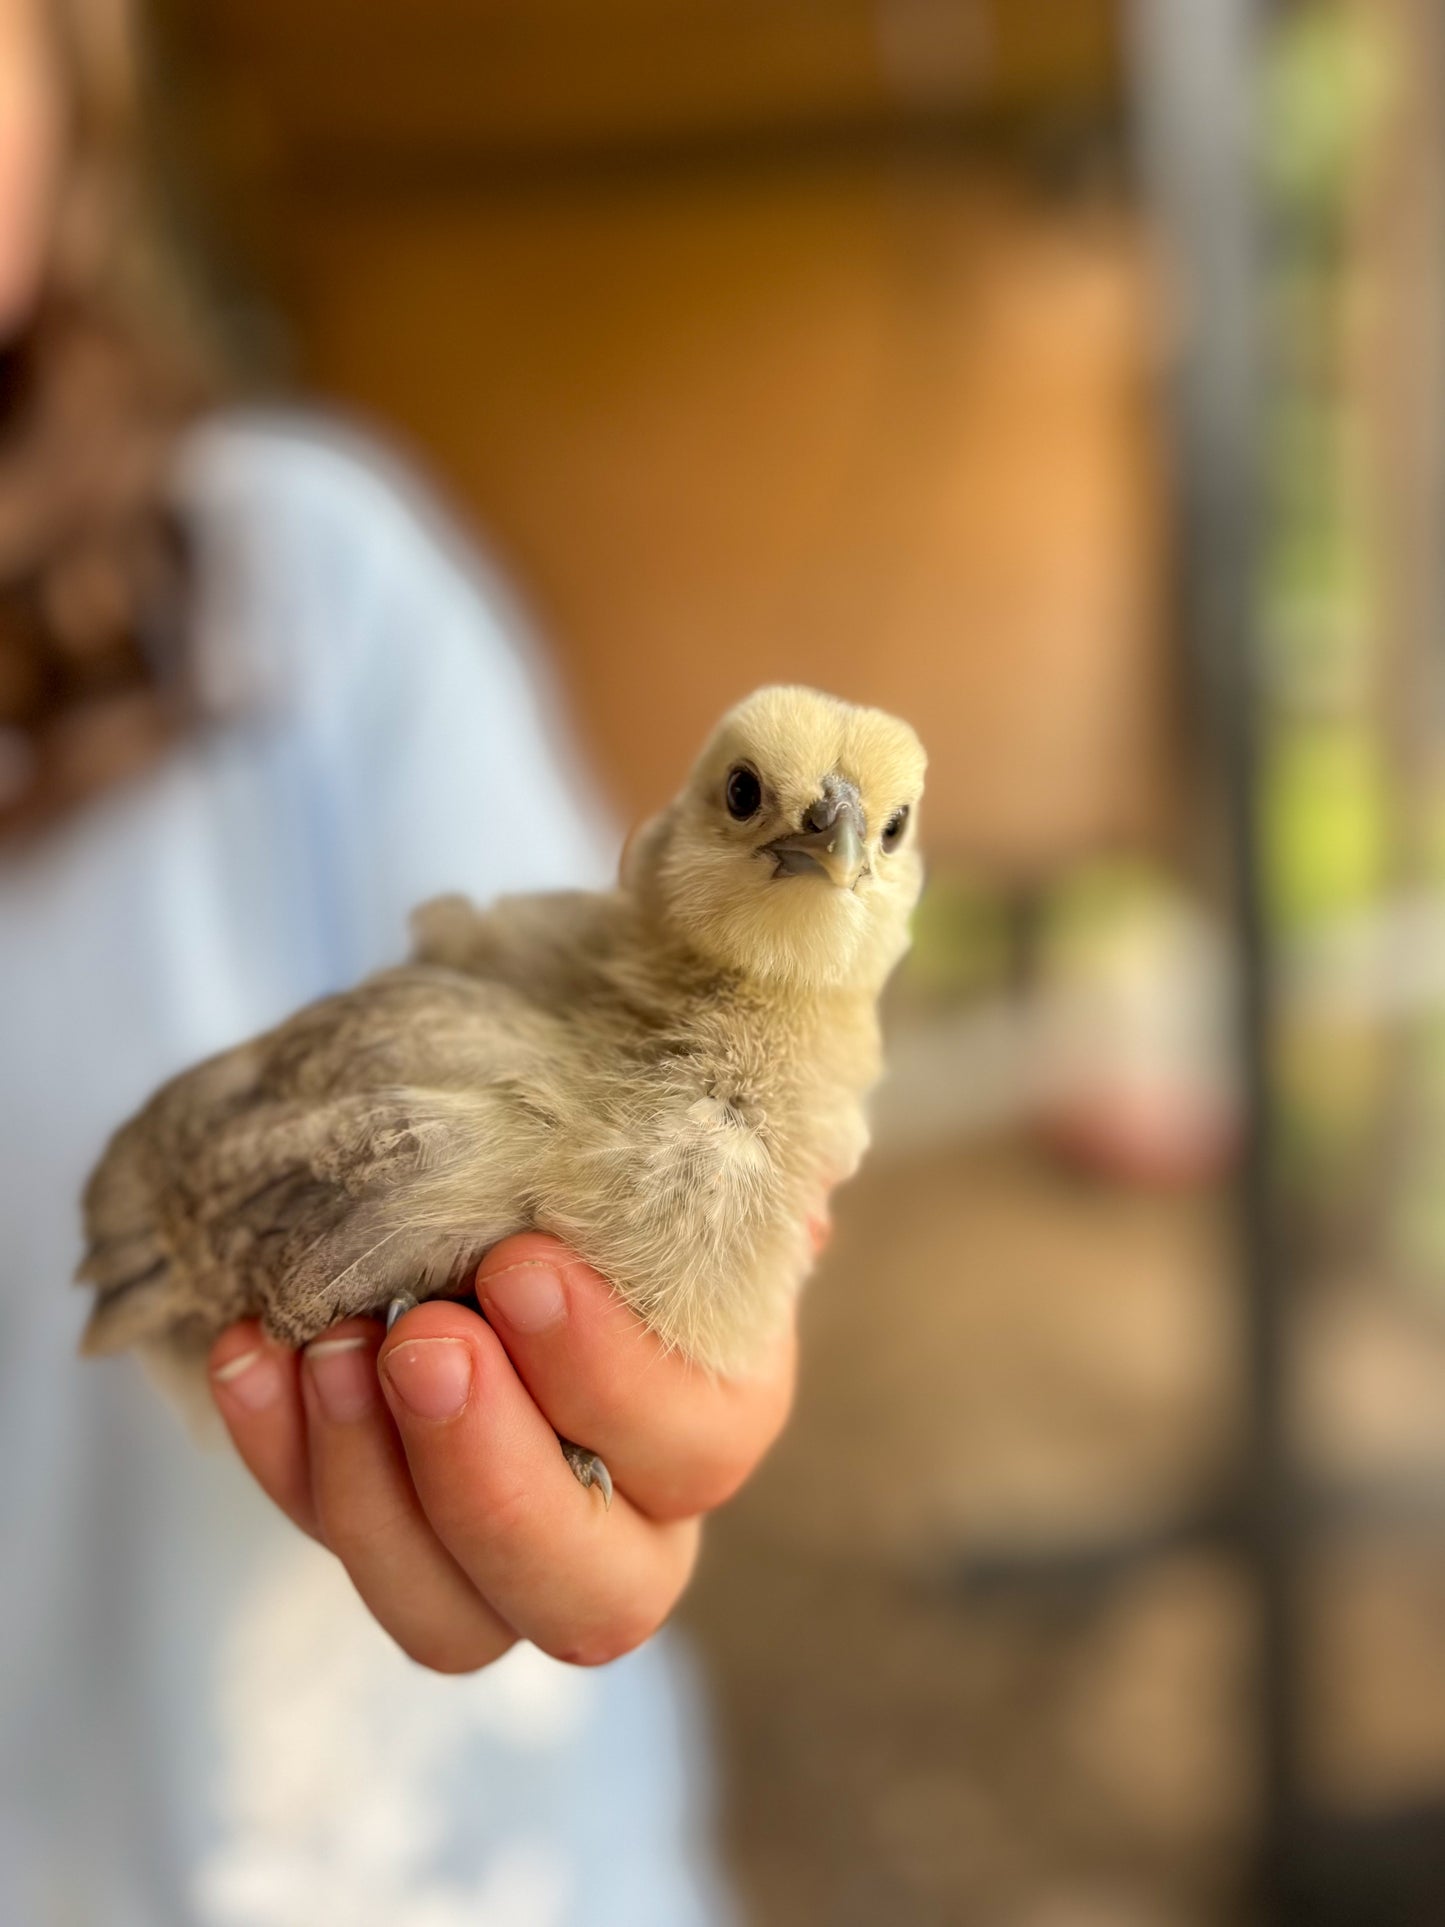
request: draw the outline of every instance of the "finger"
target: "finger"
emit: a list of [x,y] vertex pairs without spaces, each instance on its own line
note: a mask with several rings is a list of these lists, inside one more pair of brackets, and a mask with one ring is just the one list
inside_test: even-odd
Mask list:
[[212,1397],[240,1457],[267,1495],[299,1528],[313,1537],[319,1536],[311,1494],[305,1425],[295,1352],[266,1336],[258,1322],[249,1320],[229,1328],[213,1345],[207,1364]]
[[556,1657],[584,1664],[602,1663],[640,1644],[667,1616],[690,1576],[699,1534],[694,1522],[658,1526],[642,1516],[621,1493],[608,1511],[597,1492],[583,1490],[563,1458],[558,1439],[513,1369],[497,1336],[476,1314],[456,1304],[436,1302],[414,1310],[383,1345],[380,1356],[383,1388],[401,1436],[418,1499],[438,1536],[473,1583],[510,1626]]
[[375,1363],[384,1332],[377,1321],[354,1318],[336,1326],[306,1348],[300,1373],[307,1423],[312,1494],[320,1535],[341,1561],[372,1616],[412,1658],[438,1672],[474,1671],[501,1656],[516,1637],[486,1604],[433,1533],[415,1495],[401,1446],[380,1391]]
[[796,1348],[791,1325],[753,1373],[722,1379],[667,1349],[596,1273],[556,1241],[535,1232],[505,1240],[484,1259],[476,1280],[479,1302],[529,1392],[558,1432],[600,1454],[618,1487],[652,1519],[673,1520],[709,1511],[733,1495],[783,1428],[792,1399]]

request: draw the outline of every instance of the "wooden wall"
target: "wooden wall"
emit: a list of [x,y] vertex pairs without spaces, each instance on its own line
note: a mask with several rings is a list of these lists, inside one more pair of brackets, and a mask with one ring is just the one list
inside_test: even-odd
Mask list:
[[956,134],[1034,116],[1067,130],[1105,112],[1117,81],[1111,10],[1102,4],[824,6],[806,0],[683,9],[637,0],[602,8],[561,0],[516,10],[444,0],[316,0],[288,12],[273,0],[216,0],[172,23],[198,111],[242,229],[259,241],[309,385],[386,425],[436,470],[517,574],[548,628],[599,761],[628,814],[665,796],[718,708],[760,681],[799,677],[895,707],[918,722],[934,756],[928,821],[933,845],[1026,876],[1105,843],[1156,841],[1171,806],[1168,654],[1160,623],[1162,484],[1151,390],[1153,321],[1143,244],[1113,200],[1043,198]]

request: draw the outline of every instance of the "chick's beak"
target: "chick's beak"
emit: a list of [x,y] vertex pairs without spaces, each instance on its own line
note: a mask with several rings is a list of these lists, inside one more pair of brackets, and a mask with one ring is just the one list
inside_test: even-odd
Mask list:
[[852,889],[863,869],[865,824],[860,801],[853,785],[830,781],[804,818],[804,827],[763,846],[776,859],[776,876],[822,875],[839,888]]

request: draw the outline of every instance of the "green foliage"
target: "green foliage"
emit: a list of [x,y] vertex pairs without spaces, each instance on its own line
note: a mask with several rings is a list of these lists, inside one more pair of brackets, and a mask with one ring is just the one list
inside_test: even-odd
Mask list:
[[1273,916],[1281,935],[1294,934],[1368,906],[1387,882],[1392,818],[1390,785],[1381,747],[1362,722],[1292,723],[1278,728],[1271,743],[1265,801],[1265,860]]

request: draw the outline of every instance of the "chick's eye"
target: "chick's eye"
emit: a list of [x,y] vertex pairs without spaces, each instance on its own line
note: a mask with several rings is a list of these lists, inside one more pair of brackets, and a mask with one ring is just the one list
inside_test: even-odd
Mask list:
[[901,841],[909,818],[909,808],[905,806],[897,810],[888,820],[881,834],[880,842],[884,852],[894,850]]
[[737,821],[745,821],[755,815],[761,806],[762,796],[760,780],[753,770],[744,765],[738,765],[729,772],[725,789],[726,806],[730,815]]

